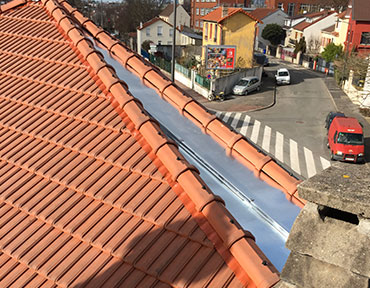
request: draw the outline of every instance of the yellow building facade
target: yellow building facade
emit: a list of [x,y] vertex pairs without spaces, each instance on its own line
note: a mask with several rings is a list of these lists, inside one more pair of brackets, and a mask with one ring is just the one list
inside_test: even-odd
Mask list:
[[[259,20],[254,18],[253,16],[239,8],[224,8],[220,7],[202,18],[203,22],[203,40],[202,44],[203,48],[202,59],[202,63],[205,63],[206,57],[206,49],[207,45],[231,45],[236,47],[235,64],[235,68],[251,68],[253,65],[253,58],[255,38],[256,25]],[[225,13],[225,9],[228,9],[227,14]]]

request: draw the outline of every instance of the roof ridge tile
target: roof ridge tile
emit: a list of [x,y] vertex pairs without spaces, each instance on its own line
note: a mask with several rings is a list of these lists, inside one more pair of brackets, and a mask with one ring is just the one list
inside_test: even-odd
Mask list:
[[14,0],[2,5],[0,5],[0,14],[1,14],[7,11],[17,7],[19,6],[27,3],[27,0]]

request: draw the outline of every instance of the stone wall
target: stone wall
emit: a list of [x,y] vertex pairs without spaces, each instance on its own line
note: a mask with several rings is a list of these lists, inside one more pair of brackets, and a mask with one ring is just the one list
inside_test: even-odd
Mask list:
[[291,253],[285,265],[281,275],[281,280],[275,287],[284,288],[309,287],[368,288],[370,283],[370,164],[356,165],[344,163],[336,163],[321,173],[300,184],[298,188],[299,196],[308,201],[295,221],[286,244]]

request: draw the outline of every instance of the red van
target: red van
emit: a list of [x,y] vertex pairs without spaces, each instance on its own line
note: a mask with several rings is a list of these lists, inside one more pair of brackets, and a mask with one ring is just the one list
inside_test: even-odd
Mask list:
[[329,127],[328,134],[328,146],[331,151],[331,159],[334,160],[346,161],[355,162],[364,162],[364,143],[363,130],[361,125],[356,118],[347,117],[343,117],[337,116],[332,121]]

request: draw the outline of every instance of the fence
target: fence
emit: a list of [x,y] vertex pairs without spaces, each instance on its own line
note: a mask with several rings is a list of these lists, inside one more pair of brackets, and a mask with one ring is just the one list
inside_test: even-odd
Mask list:
[[160,57],[156,57],[156,56],[149,54],[149,58],[150,62],[164,70],[168,72],[169,73],[171,73],[171,62],[164,59]]
[[195,78],[195,82],[208,89],[210,89],[210,80],[207,78],[201,76],[197,74]]

